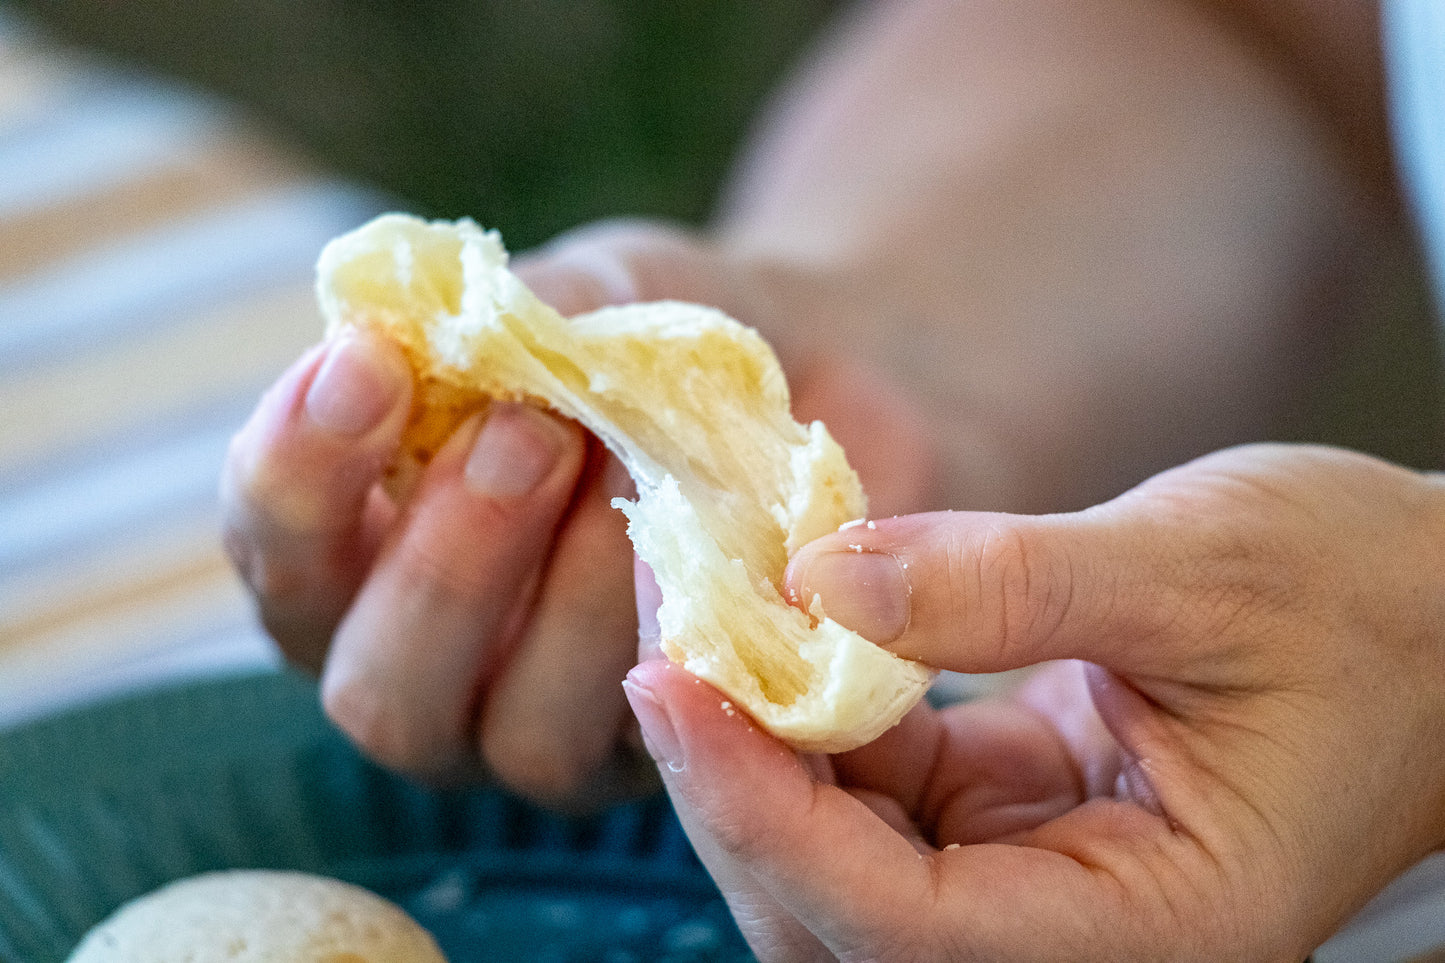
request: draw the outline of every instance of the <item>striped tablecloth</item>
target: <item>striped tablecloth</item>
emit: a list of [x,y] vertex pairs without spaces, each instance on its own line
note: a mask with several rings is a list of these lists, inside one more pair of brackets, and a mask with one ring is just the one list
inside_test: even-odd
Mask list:
[[[263,390],[321,331],[312,291],[313,262],[324,242],[382,210],[383,198],[315,172],[270,144],[232,110],[197,93],[51,47],[6,18],[0,7],[0,728],[68,706],[163,680],[255,669],[278,661],[220,547],[217,483],[226,445]],[[1398,882],[1395,891],[1317,955],[1318,963],[1360,963],[1418,958],[1430,945],[1445,944],[1445,863],[1438,859]]]
[[198,94],[48,46],[15,23],[0,19],[0,725],[13,724],[63,705],[163,677],[252,667],[276,660],[220,548],[217,485],[225,446],[266,385],[321,332],[312,292],[313,262],[325,241],[379,211],[379,197],[317,174],[270,145],[235,112]]

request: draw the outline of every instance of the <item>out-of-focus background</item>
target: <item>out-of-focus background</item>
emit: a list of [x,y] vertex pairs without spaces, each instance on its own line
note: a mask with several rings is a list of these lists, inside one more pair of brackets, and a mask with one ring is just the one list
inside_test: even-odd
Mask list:
[[[326,240],[388,207],[442,217],[473,216],[520,251],[594,218],[640,215],[703,223],[754,116],[842,4],[834,0],[643,2],[639,0],[441,0],[437,3],[142,0],[0,0],[0,723],[30,715],[52,701],[51,677],[87,694],[127,680],[142,654],[190,664],[202,650],[239,664],[269,656],[217,545],[214,482],[226,440],[269,381],[320,332],[309,289],[314,257]],[[1379,279],[1364,324],[1319,335],[1332,340],[1308,400],[1274,435],[1344,444],[1415,466],[1435,466],[1445,437],[1438,358],[1425,283],[1406,258]]]
[[226,442],[269,382],[321,332],[310,288],[315,258],[324,242],[386,208],[478,219],[519,251],[595,217],[645,215],[695,223],[703,220],[750,117],[835,5],[827,0],[779,0],[767,4],[579,2],[172,2],[17,2],[0,7],[0,725],[151,677],[244,668],[274,658],[219,547],[216,484]]
[[587,220],[620,214],[644,214],[695,221],[705,216],[740,135],[777,78],[834,8],[837,0],[773,0],[762,4],[709,0],[666,4],[641,0],[441,0],[425,4],[391,0],[296,2],[289,0],[154,0],[92,3],[69,0],[12,0],[15,9],[36,18],[61,39],[112,53],[148,70],[193,81],[249,109],[275,138],[344,177],[386,190],[419,213],[450,217],[467,212],[501,231],[515,251]]
[[[832,0],[645,2],[641,0],[205,0],[0,0],[0,730],[158,680],[248,672],[276,661],[220,548],[216,484],[226,444],[267,384],[321,332],[311,293],[313,260],[325,241],[387,208],[478,219],[519,251],[596,217],[644,215],[702,223],[749,124],[776,83],[841,4]],[[1276,436],[1341,443],[1421,467],[1437,465],[1444,435],[1437,349],[1424,282],[1405,260],[1381,282],[1367,323],[1337,337],[1308,403]],[[1324,960],[1400,959],[1429,920],[1386,913]]]

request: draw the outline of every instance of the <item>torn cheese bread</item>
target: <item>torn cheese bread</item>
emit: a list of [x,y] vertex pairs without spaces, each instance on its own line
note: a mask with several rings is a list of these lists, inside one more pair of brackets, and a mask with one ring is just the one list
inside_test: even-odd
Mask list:
[[416,373],[418,392],[392,485],[403,492],[454,427],[495,398],[538,402],[582,423],[615,453],[637,483],[637,502],[618,499],[637,553],[654,571],[663,598],[658,614],[664,650],[671,659],[717,687],[765,729],[802,751],[837,752],[863,745],[890,727],[923,695],[933,675],[926,667],[896,657],[829,619],[788,604],[781,593],[785,565],[799,546],[865,514],[863,490],[838,445],[819,421],[802,427],[790,415],[788,388],[774,354],[758,333],[708,307],[672,302],[611,307],[568,320],[540,301],[510,272],[500,238],[468,220],[434,223],[391,213],[329,243],[318,264],[318,295],[331,335],[352,325],[386,333],[402,347]]

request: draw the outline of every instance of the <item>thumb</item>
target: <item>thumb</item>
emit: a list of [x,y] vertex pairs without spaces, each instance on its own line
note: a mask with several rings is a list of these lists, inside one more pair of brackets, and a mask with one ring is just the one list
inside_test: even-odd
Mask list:
[[1119,671],[1148,669],[1143,662],[1163,653],[1139,640],[1162,638],[1180,594],[1170,583],[1179,546],[1147,518],[1108,505],[1075,514],[1028,516],[967,512],[938,512],[896,517],[840,530],[804,546],[788,566],[785,578],[788,597],[906,658],[944,669],[973,673],[1004,671],[1055,659],[1084,659]]

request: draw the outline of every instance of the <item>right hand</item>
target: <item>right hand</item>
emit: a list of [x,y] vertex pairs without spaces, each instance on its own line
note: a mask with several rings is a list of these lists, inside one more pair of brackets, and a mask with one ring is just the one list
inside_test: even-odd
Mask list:
[[1393,878],[1445,841],[1445,584],[1439,566],[1445,537],[1445,477],[1407,471],[1366,456],[1324,447],[1260,445],[1226,450],[1159,475],[1111,502],[1077,513],[1030,516],[966,512],[923,513],[824,536],[801,549],[790,564],[785,586],[891,652],[944,669],[984,673],[1045,664],[1017,691],[936,710],[925,701],[874,743],[835,757],[800,757],[734,710],[719,692],[675,665],[653,661],[632,669],[627,687],[681,822],[760,960],[1152,961],[1301,960]]
[[[227,547],[258,604],[263,622],[290,660],[319,673],[326,712],[363,750],[389,768],[449,782],[490,773],[528,796],[556,805],[594,804],[657,782],[639,746],[620,683],[637,657],[632,550],[612,497],[631,494],[631,483],[620,464],[576,424],[524,405],[497,405],[487,424],[465,423],[433,459],[407,505],[394,505],[378,484],[407,419],[413,384],[400,350],[371,334],[349,334],[309,351],[269,390],[230,448],[222,488]],[[762,324],[758,283],[714,248],[670,229],[644,224],[611,224],[583,229],[518,262],[516,272],[541,297],[567,316],[612,303],[673,298],[716,305],[750,323]],[[919,442],[910,471],[906,409],[864,386],[847,366],[824,364],[803,381],[792,371],[798,407],[827,416],[841,443],[880,464],[859,466],[879,506],[893,510],[920,507],[915,493],[927,488],[926,458]],[[864,443],[880,429],[896,438],[890,449]]]

